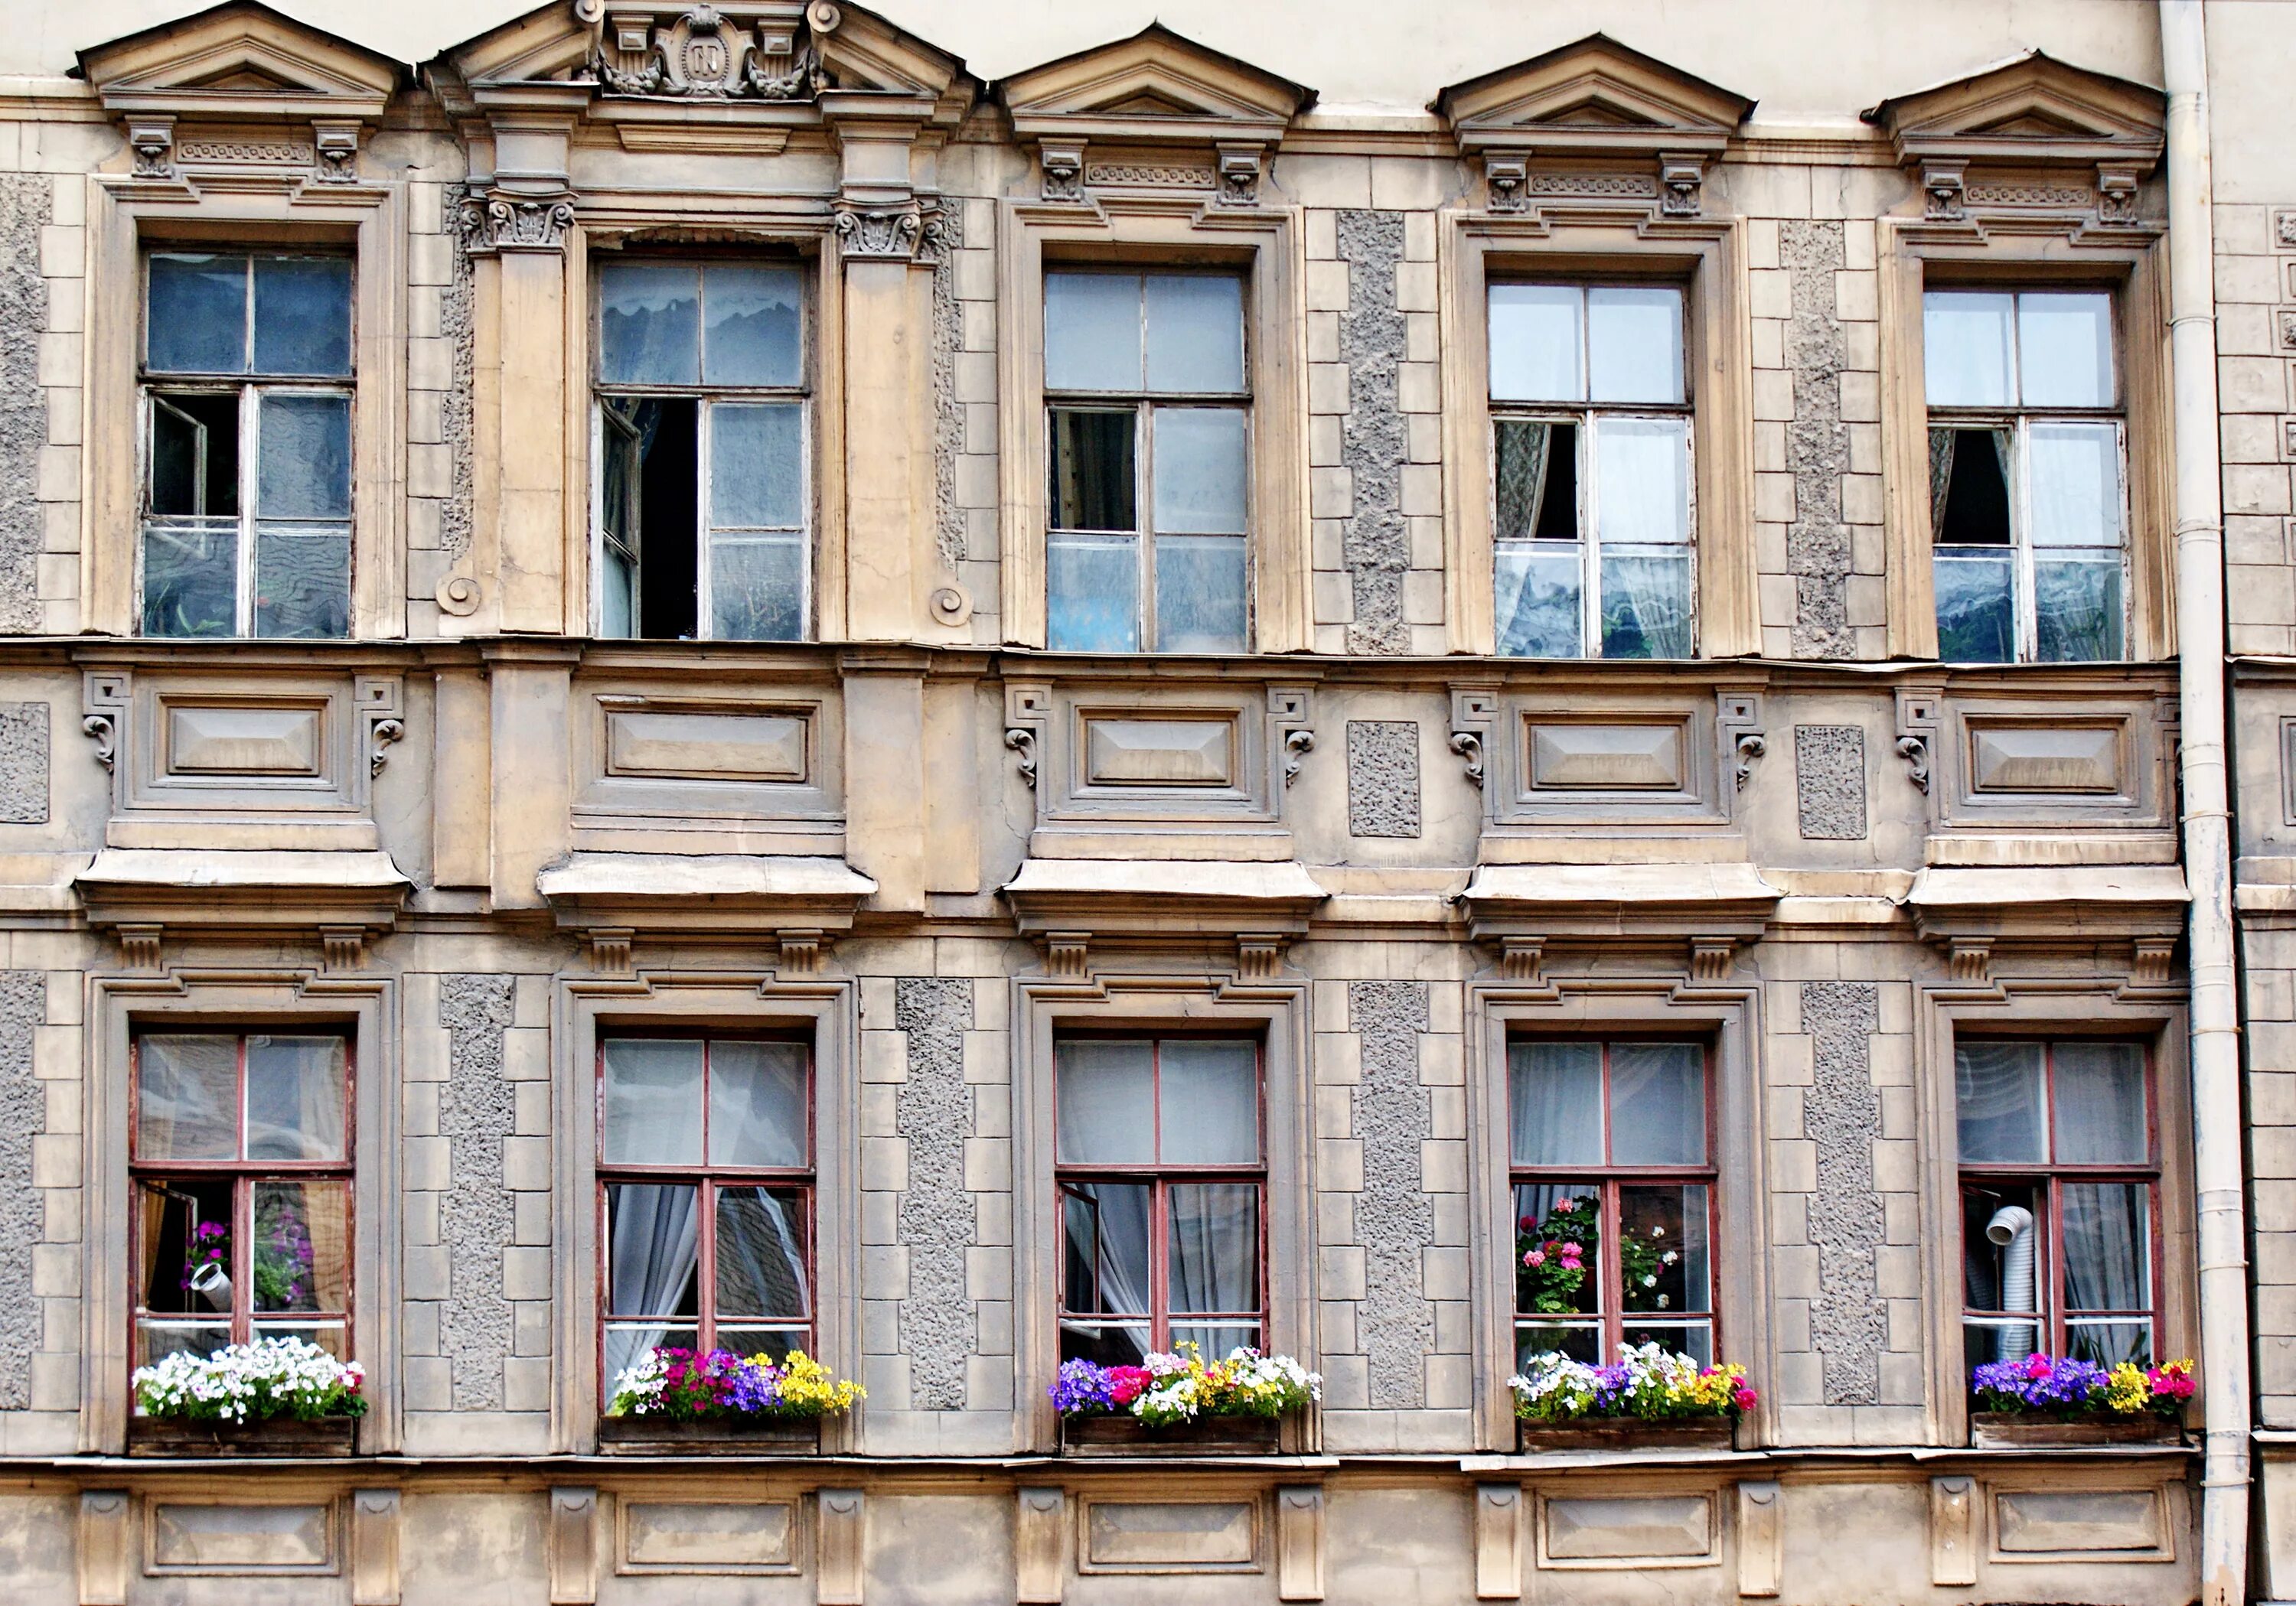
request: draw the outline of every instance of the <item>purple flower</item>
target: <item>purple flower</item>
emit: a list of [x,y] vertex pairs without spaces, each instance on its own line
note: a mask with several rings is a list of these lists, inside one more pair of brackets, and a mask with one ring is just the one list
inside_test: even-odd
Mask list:
[[1058,1413],[1065,1415],[1112,1409],[1110,1379],[1106,1370],[1087,1360],[1077,1359],[1063,1363],[1048,1391]]
[[2096,1364],[2072,1357],[2056,1358],[2038,1355],[2023,1359],[1987,1363],[1972,1369],[1972,1389],[1984,1407],[1999,1410],[2075,1411],[2089,1407],[2106,1387],[2106,1372]]

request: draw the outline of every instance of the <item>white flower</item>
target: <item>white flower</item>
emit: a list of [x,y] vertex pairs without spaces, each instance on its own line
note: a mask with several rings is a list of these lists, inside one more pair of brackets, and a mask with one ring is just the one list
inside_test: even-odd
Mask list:
[[1669,1250],[1662,1255],[1661,1258],[1662,1264],[1672,1266],[1678,1261],[1679,1257],[1677,1251]]
[[1643,1285],[1646,1288],[1655,1287],[1658,1280],[1656,1274],[1645,1274],[1642,1280]]
[[1665,1230],[1663,1225],[1652,1227],[1651,1235],[1654,1239],[1662,1239],[1665,1235]]

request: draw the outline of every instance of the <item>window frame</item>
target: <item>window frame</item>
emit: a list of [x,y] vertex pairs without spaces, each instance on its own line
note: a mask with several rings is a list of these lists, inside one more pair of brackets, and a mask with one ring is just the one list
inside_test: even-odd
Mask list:
[[[821,296],[813,263],[791,250],[590,250],[584,275],[587,310],[583,349],[589,419],[586,554],[590,570],[587,612],[590,633],[602,638],[635,643],[678,639],[644,635],[638,629],[644,609],[642,489],[635,475],[627,488],[632,514],[626,513],[627,548],[632,555],[631,631],[627,636],[604,637],[608,533],[605,495],[611,436],[627,425],[610,413],[609,399],[691,400],[695,403],[694,573],[695,642],[718,642],[784,639],[719,636],[713,632],[712,544],[710,444],[718,406],[795,405],[799,410],[800,525],[793,530],[800,555],[800,635],[789,640],[808,642],[824,638],[821,532],[825,523],[822,479]],[[787,268],[799,283],[799,377],[789,385],[728,385],[702,382],[674,385],[606,381],[600,370],[604,352],[602,325],[605,269],[616,266],[691,267],[697,273],[697,293],[706,298],[698,275],[709,266]],[[726,526],[730,534],[785,534],[779,527]],[[697,353],[704,327],[697,322]]]
[[[1931,296],[1940,293],[2005,294],[2012,299],[2012,348],[2018,355],[2019,402],[2000,406],[1939,406],[1923,394],[1924,444],[1934,431],[2009,428],[2013,440],[2013,461],[2007,466],[2014,639],[2010,664],[2128,661],[2133,654],[2135,568],[2131,550],[2134,520],[2129,436],[2129,359],[2123,284],[2103,279],[2002,280],[1965,284],[1949,280],[1922,288],[1923,370],[1926,376],[1926,314]],[[2039,658],[2035,545],[2031,538],[2032,497],[2030,438],[2034,426],[2058,423],[2110,423],[2115,428],[2120,581],[2120,628],[2123,654],[2120,660],[2044,660]],[[2110,302],[2112,402],[2103,407],[2034,406],[2021,401],[2023,298],[2030,293],[2103,293]],[[2103,553],[2104,545],[2051,549],[2070,553]],[[1994,549],[1955,543],[1958,550],[1980,553]],[[1931,535],[1931,561],[1945,545]]]
[[[1578,535],[1571,544],[1578,558],[1580,651],[1572,659],[1526,660],[1564,663],[1602,659],[1602,605],[1599,475],[1595,471],[1595,425],[1598,420],[1680,419],[1685,421],[1685,540],[1679,545],[1687,561],[1691,660],[1701,656],[1698,390],[1692,355],[1696,340],[1694,297],[1685,277],[1671,274],[1633,275],[1617,272],[1561,275],[1509,269],[1488,275],[1484,282],[1483,315],[1488,463],[1485,498],[1494,557],[1493,590],[1496,600],[1496,561],[1510,547],[1538,548],[1538,538],[1509,537],[1502,534],[1498,511],[1499,429],[1507,422],[1569,423],[1576,428],[1575,465]],[[1579,365],[1583,387],[1591,392],[1590,320],[1585,291],[1599,288],[1671,289],[1678,297],[1680,403],[1599,403],[1589,397],[1576,402],[1518,400],[1490,396],[1488,353],[1491,292],[1510,286],[1568,289],[1580,292],[1578,320]],[[1504,639],[1494,612],[1494,651]],[[1620,543],[1622,547],[1653,546],[1657,543]],[[1683,661],[1621,659],[1610,661]]]
[[[357,1033],[347,1026],[319,1021],[309,1026],[238,1027],[198,1021],[169,1022],[163,1019],[134,1023],[129,1028],[125,1095],[128,1228],[126,1249],[128,1276],[127,1350],[131,1370],[136,1363],[138,1332],[148,1318],[169,1314],[151,1312],[144,1304],[144,1213],[140,1207],[140,1189],[148,1181],[182,1176],[229,1178],[233,1199],[231,1241],[233,1293],[228,1343],[247,1344],[253,1336],[251,1255],[253,1187],[263,1182],[296,1179],[341,1183],[344,1200],[344,1305],[340,1311],[274,1313],[317,1322],[340,1321],[346,1360],[358,1360],[358,1265],[361,1225],[358,1196],[358,1089]],[[256,1160],[242,1155],[228,1159],[148,1160],[138,1155],[143,1045],[148,1037],[226,1037],[235,1039],[235,1127],[239,1149],[246,1148],[247,1039],[258,1036],[321,1037],[341,1042],[344,1053],[342,1158],[330,1161]]]
[[[1969,1306],[1965,1282],[1967,1201],[1972,1182],[2033,1188],[2046,1204],[2046,1217],[2038,1223],[2046,1275],[2037,1277],[2036,1326],[2042,1353],[2063,1356],[2069,1326],[2078,1318],[2136,1320],[2135,1311],[2073,1311],[2063,1305],[2065,1241],[2062,1193],[2066,1183],[2142,1185],[2147,1190],[2146,1286],[2151,1303],[2144,1314],[2153,1365],[2163,1358],[2162,1337],[2167,1317],[2166,1263],[2162,1200],[2164,1184],[2161,1095],[2155,1045],[2144,1037],[2126,1035],[2061,1036],[1978,1031],[1956,1032],[1950,1045],[1956,1088],[1959,1050],[1968,1045],[2040,1043],[2044,1051],[2042,1129],[2052,1153],[2046,1162],[1972,1162],[1960,1156],[1956,1107],[1954,1158],[1957,1282],[1961,1289],[1956,1322],[1964,1376],[1971,1364],[1966,1338],[1969,1326],[1980,1318],[1992,1317],[1994,1325],[2008,1326],[2004,1310],[1986,1311]],[[2140,1163],[2060,1163],[2054,1157],[2056,1097],[2055,1051],[2068,1043],[2111,1043],[2136,1047],[2140,1053],[2145,1106],[2146,1160]]]
[[[1142,351],[1144,358],[1148,347],[1144,283],[1149,276],[1181,276],[1229,280],[1238,284],[1242,383],[1236,391],[1156,391],[1143,386],[1135,391],[1057,389],[1040,367],[1044,455],[1046,473],[1045,537],[1047,551],[1046,635],[1050,641],[1054,604],[1050,591],[1050,548],[1056,537],[1124,535],[1132,541],[1138,583],[1135,652],[1161,656],[1175,651],[1159,643],[1158,550],[1166,533],[1155,529],[1154,461],[1157,414],[1184,408],[1242,412],[1244,419],[1244,528],[1234,535],[1243,545],[1243,640],[1234,651],[1248,652],[1254,636],[1254,446],[1257,398],[1253,391],[1254,353],[1252,291],[1249,274],[1217,265],[1173,266],[1128,262],[1067,263],[1046,263],[1042,274],[1047,282],[1054,274],[1137,277],[1144,283]],[[1123,531],[1062,528],[1057,522],[1058,497],[1052,485],[1060,467],[1054,418],[1061,413],[1124,414],[1133,420],[1134,529]],[[1230,532],[1175,531],[1173,536],[1226,537]],[[1040,310],[1051,299],[1040,291]]]
[[[615,1379],[607,1369],[608,1338],[617,1324],[655,1318],[615,1316],[611,1311],[612,1244],[609,1211],[610,1188],[618,1184],[693,1186],[697,1188],[694,1346],[700,1351],[716,1347],[716,1200],[723,1188],[752,1186],[799,1192],[802,1198],[805,1274],[808,1306],[802,1340],[791,1346],[816,1356],[824,1315],[818,1274],[819,1162],[818,1058],[811,1034],[761,1028],[743,1030],[663,1025],[640,1028],[600,1026],[592,1039],[594,1099],[590,1153],[595,1243],[594,1344],[600,1411],[611,1400]],[[806,1164],[801,1168],[713,1166],[709,1161],[709,1045],[722,1042],[791,1044],[803,1050],[806,1078]],[[609,1043],[631,1040],[701,1042],[704,1046],[700,1162],[695,1165],[611,1163],[607,1160],[606,1050]],[[791,1327],[796,1323],[759,1322],[746,1325]]]
[[[1150,1188],[1147,1345],[1151,1350],[1169,1352],[1173,1323],[1169,1302],[1168,1193],[1172,1187],[1194,1184],[1250,1184],[1257,1191],[1257,1307],[1247,1318],[1258,1331],[1257,1348],[1269,1353],[1271,1311],[1267,1049],[1263,1033],[1201,1029],[1169,1030],[1152,1028],[1139,1032],[1118,1028],[1057,1030],[1053,1037],[1051,1069],[1053,1098],[1047,1126],[1053,1164],[1054,1305],[1056,1334],[1098,1316],[1102,1326],[1136,1324],[1130,1313],[1071,1312],[1068,1305],[1068,1184],[1072,1181],[1145,1184]],[[1058,1060],[1062,1045],[1079,1041],[1123,1042],[1145,1040],[1151,1045],[1157,1128],[1160,1133],[1162,1045],[1172,1041],[1249,1041],[1253,1045],[1257,1159],[1249,1164],[1222,1166],[1073,1162],[1060,1158]],[[1243,1326],[1242,1313],[1185,1313],[1182,1326]]]
[[[1725,1247],[1721,1169],[1717,1155],[1721,1132],[1717,1084],[1719,1068],[1716,1045],[1707,1036],[1625,1031],[1572,1033],[1509,1031],[1501,1077],[1508,1097],[1505,1192],[1511,1222],[1517,1219],[1513,1206],[1518,1186],[1594,1181],[1598,1186],[1602,1216],[1596,1290],[1601,1340],[1598,1364],[1609,1362],[1618,1355],[1627,1323],[1619,1241],[1620,1191],[1628,1186],[1703,1186],[1706,1190],[1709,1279],[1705,1318],[1712,1357],[1717,1364],[1726,1357],[1720,1265]],[[1620,1166],[1610,1161],[1611,1086],[1611,1054],[1613,1048],[1664,1044],[1695,1045],[1701,1053],[1705,1122],[1705,1162],[1697,1166]],[[1512,1090],[1513,1054],[1517,1047],[1550,1043],[1594,1043],[1601,1046],[1605,1157],[1600,1165],[1525,1166],[1512,1152]],[[1520,1364],[1521,1334],[1526,1325],[1556,1325],[1570,1318],[1553,1317],[1542,1323],[1521,1309],[1518,1274],[1508,1276],[1512,1364]],[[1511,1274],[1521,1271],[1510,1249],[1507,1258]]]

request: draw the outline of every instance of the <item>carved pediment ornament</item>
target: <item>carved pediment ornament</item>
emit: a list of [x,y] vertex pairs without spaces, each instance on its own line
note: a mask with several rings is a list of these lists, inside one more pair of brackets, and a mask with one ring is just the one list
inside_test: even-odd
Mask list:
[[[754,100],[768,102],[811,101],[831,83],[810,38],[800,43],[798,29],[768,15],[758,17],[754,31],[705,3],[692,6],[661,27],[650,12],[610,10],[591,56],[590,69],[604,94],[702,101]],[[816,4],[807,14],[808,24],[823,32],[834,28],[840,18],[834,5]]]

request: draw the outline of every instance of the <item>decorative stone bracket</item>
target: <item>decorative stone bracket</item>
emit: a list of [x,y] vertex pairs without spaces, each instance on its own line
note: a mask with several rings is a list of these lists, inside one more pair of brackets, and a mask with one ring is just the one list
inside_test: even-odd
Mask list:
[[498,188],[468,192],[459,201],[456,223],[465,253],[474,257],[523,251],[556,251],[562,249],[566,233],[576,218],[571,193],[537,196]]
[[1733,791],[1742,791],[1751,779],[1755,763],[1767,753],[1767,742],[1760,697],[1757,694],[1724,692],[1718,697],[1717,720],[1718,731],[1733,774]]
[[1931,791],[1934,757],[1934,742],[1939,723],[1940,694],[1933,689],[1900,688],[1897,695],[1897,753],[1906,764],[1909,782],[1919,791],[1926,794]]

